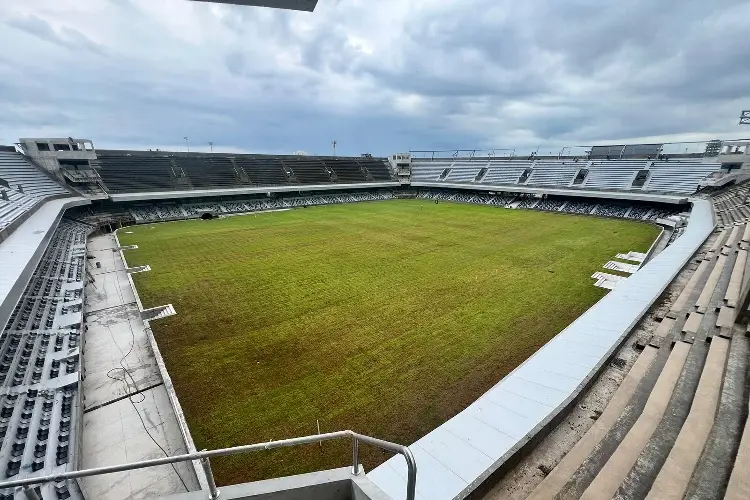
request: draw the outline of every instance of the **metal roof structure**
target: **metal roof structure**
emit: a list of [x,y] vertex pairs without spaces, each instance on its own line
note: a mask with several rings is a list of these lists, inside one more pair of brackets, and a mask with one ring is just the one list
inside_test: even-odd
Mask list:
[[[554,418],[563,412],[596,375],[625,337],[699,248],[715,227],[714,213],[710,201],[692,198],[693,208],[688,226],[679,238],[629,278],[624,281],[467,408],[410,446],[418,465],[417,498],[425,500],[450,500],[465,497],[540,431],[550,425]],[[393,457],[367,474],[376,485],[396,500],[403,499],[407,473],[406,464],[401,457]]]
[[220,3],[247,6],[266,7],[290,10],[313,12],[317,4],[318,0],[191,0],[194,1],[200,1],[210,3]]

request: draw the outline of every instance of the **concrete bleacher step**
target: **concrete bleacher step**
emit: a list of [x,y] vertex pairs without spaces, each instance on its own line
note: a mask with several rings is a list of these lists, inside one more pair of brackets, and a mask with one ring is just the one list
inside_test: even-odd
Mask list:
[[535,489],[528,498],[528,500],[544,500],[557,496],[571,478],[617,421],[635,392],[637,387],[657,354],[658,348],[647,345],[634,364],[600,416],[587,432],[563,458],[553,470]]
[[726,365],[719,406],[711,433],[686,492],[684,498],[699,498],[703,500],[722,500],[730,477],[746,420],[747,404],[745,398],[746,376],[750,351],[750,339],[743,335],[732,335]]
[[684,310],[688,302],[696,287],[712,264],[712,260],[703,260],[699,265],[680,294],[671,306],[670,311],[671,315],[675,317]]
[[674,347],[651,392],[641,414],[617,448],[584,492],[580,498],[590,500],[599,500],[605,498],[612,498],[633,466],[654,432],[666,410],[672,393],[679,379],[690,349],[690,344],[683,342],[677,342]]
[[665,338],[671,329],[675,322],[675,319],[667,317],[665,317],[661,322],[654,332],[654,336],[660,340]]
[[740,232],[744,230],[744,225],[735,225],[732,229],[729,237],[727,241],[725,246],[732,248],[739,242]]
[[651,500],[662,499],[682,499],[711,431],[721,391],[725,363],[729,348],[729,340],[718,337],[713,337],[689,413],[665,462],[658,474],[646,498]]
[[710,300],[723,271],[728,256],[721,254],[718,258],[714,267],[695,305],[696,305],[698,312],[705,313],[709,305]]
[[746,421],[732,472],[729,480],[724,498],[726,500],[747,500],[750,496],[750,465],[750,417]]
[[723,229],[709,249],[709,252],[717,253],[721,248],[730,232],[731,231],[727,228]]
[[746,224],[742,237],[742,241],[745,242],[750,242],[750,224]]
[[736,318],[736,311],[733,307],[723,306],[720,309],[716,323],[716,326],[720,328],[728,328],[733,326]]
[[682,329],[682,333],[689,334],[696,334],[699,328],[704,317],[704,314],[696,311],[689,313],[688,317]]
[[747,263],[748,250],[740,249],[737,254],[736,258],[730,279],[724,298],[724,302],[730,307],[736,307],[739,299],[745,270]]

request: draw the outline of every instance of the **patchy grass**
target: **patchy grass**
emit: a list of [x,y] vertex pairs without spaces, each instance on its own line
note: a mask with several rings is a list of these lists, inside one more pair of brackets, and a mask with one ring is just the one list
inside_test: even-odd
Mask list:
[[[152,272],[133,275],[145,307],[173,302],[179,315],[152,324],[198,448],[215,448],[316,433],[318,421],[323,432],[347,428],[404,444],[411,443],[467,406],[599,299],[603,294],[589,277],[618,252],[646,251],[659,232],[653,225],[618,220],[415,200],[318,207],[208,221],[193,221],[137,226],[119,234],[122,244],[138,244],[141,249],[127,252],[129,265],[150,264]],[[350,457],[349,443],[329,443],[216,460],[212,464],[219,482],[226,484],[346,465]],[[361,457],[368,471],[388,455],[363,445]]]

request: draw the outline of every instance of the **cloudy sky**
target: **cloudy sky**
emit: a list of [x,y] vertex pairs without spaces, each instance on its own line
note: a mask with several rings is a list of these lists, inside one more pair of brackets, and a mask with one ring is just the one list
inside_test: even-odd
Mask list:
[[740,110],[750,108],[750,69],[747,39],[750,1],[723,0],[320,0],[314,13],[195,3],[182,0],[2,0],[0,17],[0,145],[28,136],[90,137],[98,148],[184,148],[183,136],[190,137],[191,149],[206,150],[211,140],[217,150],[287,153],[300,150],[327,155],[335,138],[339,154],[385,154],[413,149],[498,148],[528,149],[635,140],[696,140],[750,136],[737,125]]

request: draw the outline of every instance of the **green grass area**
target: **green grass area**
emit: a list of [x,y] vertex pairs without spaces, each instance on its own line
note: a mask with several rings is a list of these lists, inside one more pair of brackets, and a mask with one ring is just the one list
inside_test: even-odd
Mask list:
[[[189,221],[132,227],[119,233],[122,244],[139,244],[139,250],[126,252],[129,265],[149,264],[153,271],[134,275],[144,308],[173,302],[178,315],[152,324],[198,448],[217,448],[316,433],[318,421],[323,432],[347,428],[404,444],[411,443],[467,406],[604,295],[589,276],[619,252],[646,251],[659,232],[655,226],[636,222],[469,205],[405,200],[308,208],[208,221]],[[329,443],[212,461],[219,482],[223,484],[347,465],[350,455],[349,443]],[[368,470],[389,456],[363,445],[361,457]]]

